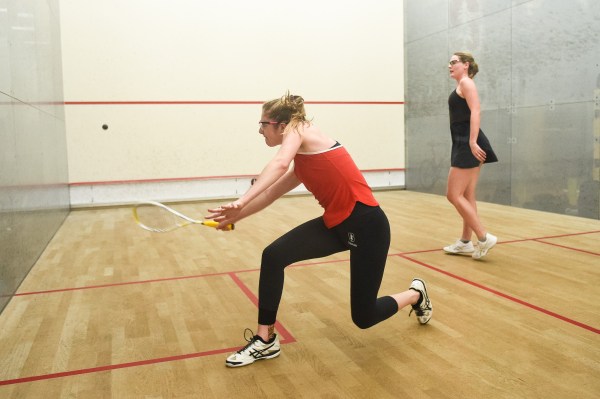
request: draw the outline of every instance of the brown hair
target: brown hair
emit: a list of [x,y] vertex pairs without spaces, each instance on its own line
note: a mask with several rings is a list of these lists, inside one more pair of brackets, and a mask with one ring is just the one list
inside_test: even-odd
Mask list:
[[287,123],[293,126],[308,122],[306,118],[306,114],[304,106],[304,100],[301,96],[295,95],[291,95],[288,90],[285,95],[280,98],[265,102],[262,107],[264,114],[280,123]]
[[468,74],[469,77],[472,78],[478,73],[478,66],[474,59],[473,55],[471,53],[467,52],[455,52],[454,55],[458,56],[461,62],[465,63],[467,62],[469,63]]

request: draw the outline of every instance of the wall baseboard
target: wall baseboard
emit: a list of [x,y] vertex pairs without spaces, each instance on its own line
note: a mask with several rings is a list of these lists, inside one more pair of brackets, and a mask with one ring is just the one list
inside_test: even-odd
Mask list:
[[[83,208],[99,206],[115,206],[131,204],[139,201],[150,200],[165,202],[192,201],[235,198],[243,194],[250,187],[251,177],[244,177],[225,177],[205,179],[190,179],[157,181],[85,183],[72,184],[69,188],[70,192],[71,208]],[[405,185],[405,171],[400,169],[390,170],[362,171],[372,190],[395,189],[403,189]],[[289,194],[307,194],[306,188],[302,184]]]

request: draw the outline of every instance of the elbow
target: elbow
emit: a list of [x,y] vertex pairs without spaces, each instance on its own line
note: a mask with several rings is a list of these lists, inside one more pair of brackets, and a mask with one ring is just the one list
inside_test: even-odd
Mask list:
[[276,159],[273,163],[274,168],[277,172],[279,176],[279,177],[283,175],[289,169],[290,163],[282,159]]

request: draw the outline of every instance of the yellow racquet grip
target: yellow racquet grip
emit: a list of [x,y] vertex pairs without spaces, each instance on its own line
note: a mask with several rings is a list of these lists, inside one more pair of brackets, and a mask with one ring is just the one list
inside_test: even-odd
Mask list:
[[[204,225],[210,227],[216,228],[219,224],[220,223],[212,220],[207,220],[201,223]],[[229,224],[225,230],[230,231],[230,230],[234,230],[235,227],[234,224]]]

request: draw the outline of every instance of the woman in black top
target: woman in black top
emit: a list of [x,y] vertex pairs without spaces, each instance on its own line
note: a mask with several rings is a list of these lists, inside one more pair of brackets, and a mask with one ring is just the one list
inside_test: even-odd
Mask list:
[[[450,95],[449,99],[450,127],[452,139],[451,166],[448,178],[447,195],[448,200],[454,205],[463,220],[463,228],[461,238],[451,245],[444,247],[445,252],[455,254],[472,254],[473,259],[478,259],[486,255],[489,250],[496,244],[497,238],[486,231],[478,216],[476,202],[476,187],[482,164],[494,162],[498,160],[487,138],[480,128],[480,103],[476,86],[473,79],[479,68],[470,53],[458,52],[453,54],[449,63],[450,76],[457,81],[457,87]],[[470,238],[474,232],[477,237],[477,244],[473,245]]]

